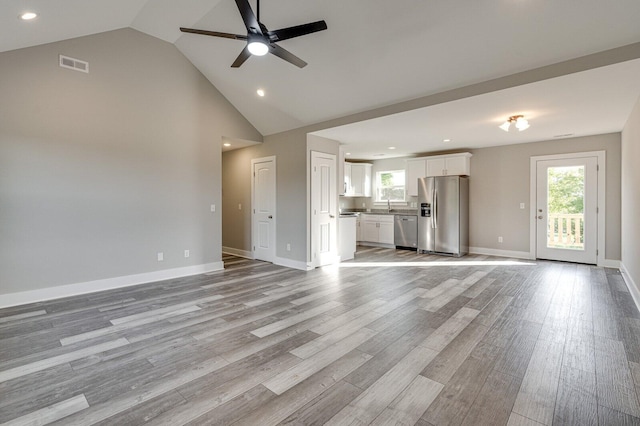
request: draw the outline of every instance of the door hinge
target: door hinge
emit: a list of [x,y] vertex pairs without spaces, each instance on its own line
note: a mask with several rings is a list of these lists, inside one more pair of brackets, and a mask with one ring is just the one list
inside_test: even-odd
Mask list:
[[254,245],[253,249],[255,252],[256,249]]
[[599,165],[597,165],[597,171],[599,171]]
[[597,257],[599,255],[599,251],[597,248],[596,253]]
[[596,208],[596,213],[599,214],[599,207]]

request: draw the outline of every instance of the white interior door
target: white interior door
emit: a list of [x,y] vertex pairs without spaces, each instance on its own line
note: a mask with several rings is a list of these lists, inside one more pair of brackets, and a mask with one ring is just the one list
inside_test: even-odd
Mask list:
[[274,262],[275,258],[275,227],[276,223],[275,219],[276,203],[276,180],[275,157],[270,157],[266,158],[252,160],[252,237],[253,255],[255,259]]
[[321,266],[335,263],[338,255],[337,238],[337,210],[336,156],[329,154],[312,151],[311,207],[312,221],[312,231],[311,246],[314,266]]
[[536,162],[536,258],[592,264],[597,264],[598,234],[598,157],[584,157],[542,160]]

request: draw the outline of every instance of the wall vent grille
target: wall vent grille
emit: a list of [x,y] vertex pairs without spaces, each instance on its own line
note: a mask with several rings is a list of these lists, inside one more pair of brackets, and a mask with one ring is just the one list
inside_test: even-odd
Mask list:
[[66,68],[87,73],[89,73],[89,64],[88,62],[61,55],[59,57],[59,63],[60,67]]

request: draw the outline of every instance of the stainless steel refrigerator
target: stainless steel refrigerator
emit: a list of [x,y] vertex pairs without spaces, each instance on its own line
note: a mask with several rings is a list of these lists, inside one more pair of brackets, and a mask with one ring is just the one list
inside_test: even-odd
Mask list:
[[418,251],[424,253],[431,253],[451,255],[459,257],[468,253],[468,235],[469,217],[468,210],[469,182],[467,177],[459,176],[444,176],[440,177],[427,177],[418,179],[418,200],[420,209],[418,216]]

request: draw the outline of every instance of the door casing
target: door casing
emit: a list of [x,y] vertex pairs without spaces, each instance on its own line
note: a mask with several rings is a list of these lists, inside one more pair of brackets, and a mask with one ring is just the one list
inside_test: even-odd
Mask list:
[[606,216],[605,202],[606,198],[606,155],[605,151],[592,151],[584,152],[538,156],[531,156],[530,161],[530,251],[529,255],[531,259],[536,259],[537,244],[536,246],[537,238],[536,232],[537,226],[537,214],[536,210],[537,196],[537,165],[538,161],[558,160],[565,159],[589,157],[596,157],[598,166],[597,173],[597,206],[598,210],[597,219],[597,266],[605,266]]

